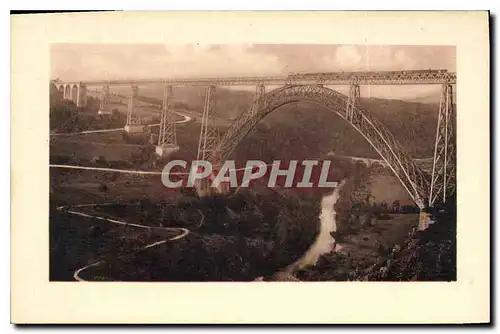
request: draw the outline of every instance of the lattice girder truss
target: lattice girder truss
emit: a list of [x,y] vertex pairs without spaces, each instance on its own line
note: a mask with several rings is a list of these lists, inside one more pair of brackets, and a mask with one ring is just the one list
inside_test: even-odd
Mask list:
[[456,145],[455,110],[453,100],[453,89],[451,84],[443,84],[436,131],[435,150],[431,177],[429,201],[429,206],[433,206],[435,203],[446,202],[447,198],[451,196],[456,191]]
[[109,85],[104,85],[101,90],[100,109],[101,111],[105,111],[107,112],[109,111],[110,97],[110,92]]
[[358,106],[359,108],[360,100],[360,86],[357,84],[351,84],[349,88],[349,93],[346,108],[346,119],[350,122],[352,122],[355,114],[355,110]]
[[[277,76],[257,76],[247,77],[243,76],[231,77],[179,78],[166,78],[146,79],[124,80],[103,80],[85,81],[84,83],[88,85],[102,85],[106,84],[117,85],[160,85],[169,84],[175,86],[180,85],[203,86],[213,84],[221,86],[234,85],[249,85],[253,86],[260,83],[268,85],[282,85],[286,84],[303,85],[315,84],[334,85],[348,85],[352,84],[367,85],[394,85],[433,84],[456,83],[456,73],[441,69],[439,70],[425,69],[423,70],[381,71],[330,72],[318,73],[299,73]],[[80,81],[59,82],[67,85],[78,84]]]
[[164,91],[162,105],[160,121],[160,126],[158,140],[158,146],[166,145],[170,145],[174,146],[177,145],[176,130],[175,124],[176,124],[174,117],[175,117],[173,110],[173,90],[171,85],[164,85]]
[[198,149],[198,153],[197,160],[208,160],[215,164],[219,162],[218,156],[215,151],[216,147],[219,145],[221,137],[220,132],[216,124],[216,112],[215,108],[216,104],[216,93],[217,87],[214,85],[209,85],[206,92],[204,107],[202,118]]
[[127,114],[126,125],[139,125],[141,124],[141,120],[139,116],[134,111],[137,105],[138,89],[137,85],[136,87],[134,84],[131,88],[131,94],[129,95],[128,104],[128,109]]
[[256,92],[255,90],[254,98],[251,109],[252,114],[256,114],[262,109],[266,107],[265,85],[261,83],[256,85]]

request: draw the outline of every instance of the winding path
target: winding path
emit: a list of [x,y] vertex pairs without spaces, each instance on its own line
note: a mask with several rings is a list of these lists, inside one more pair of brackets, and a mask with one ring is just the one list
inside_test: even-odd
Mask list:
[[[50,136],[69,135],[89,134],[94,133],[102,133],[119,131],[123,131],[125,129],[122,127],[118,128],[108,129],[93,130],[89,130],[77,132],[55,133],[51,133]],[[185,119],[175,122],[177,124],[181,124],[189,122],[193,120],[193,117],[188,116],[175,111],[173,112]],[[148,127],[155,127],[160,125],[160,123],[155,123],[157,124],[153,124],[145,125]]]
[[[156,242],[148,245],[139,249],[142,250],[150,248],[164,244],[170,241],[173,241],[181,239],[187,236],[191,232],[188,229],[179,227],[156,227],[144,225],[139,224],[129,223],[100,216],[87,214],[82,212],[70,210],[67,209],[74,207],[75,208],[87,207],[106,206],[115,205],[120,203],[102,203],[100,204],[85,204],[70,206],[61,206],[57,207],[57,211],[64,211],[71,214],[89,218],[101,220],[110,222],[115,224],[136,227],[152,230],[152,229],[179,232],[179,234],[174,237]],[[80,277],[80,273],[85,270],[92,267],[96,267],[107,262],[104,260],[99,260],[75,271],[73,275],[74,279],[78,281],[85,281]],[[204,218],[202,214],[202,219]]]
[[[162,173],[163,172],[151,171],[129,170],[109,168],[97,167],[92,167],[75,165],[53,164],[49,164],[50,169],[51,168],[63,168],[70,169],[91,170],[107,172],[113,172],[133,174],[154,175],[161,175]],[[180,174],[184,175],[189,173],[170,173],[173,174]]]
[[[49,168],[63,168],[70,169],[91,170],[107,172],[111,172],[126,173],[132,174],[155,175],[160,175],[164,172],[154,171],[129,170],[119,169],[99,167],[82,166],[78,165],[54,164],[49,164]],[[191,172],[170,172],[169,175],[189,175]],[[229,169],[232,171],[241,171],[254,168],[254,166],[247,167],[243,167],[235,169]],[[268,164],[265,166],[272,166],[272,164]]]

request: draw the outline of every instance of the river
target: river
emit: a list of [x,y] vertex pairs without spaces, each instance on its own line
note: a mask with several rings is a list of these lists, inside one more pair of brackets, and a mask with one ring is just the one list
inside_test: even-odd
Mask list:
[[344,178],[334,189],[331,194],[324,196],[321,201],[321,211],[319,216],[320,224],[320,231],[315,241],[301,258],[286,268],[284,272],[292,273],[305,267],[315,265],[321,255],[332,252],[335,248],[335,240],[331,234],[337,230],[335,205],[340,197],[340,191],[346,181]]

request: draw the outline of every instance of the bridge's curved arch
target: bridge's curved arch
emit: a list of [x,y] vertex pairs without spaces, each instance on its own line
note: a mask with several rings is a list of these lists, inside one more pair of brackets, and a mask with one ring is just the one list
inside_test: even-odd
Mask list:
[[351,124],[372,146],[387,164],[415,202],[421,209],[425,207],[428,194],[429,181],[427,176],[413,161],[406,153],[402,146],[380,121],[376,120],[370,113],[358,107],[354,108],[353,114],[348,118],[346,110],[348,97],[338,92],[320,85],[289,85],[271,91],[260,101],[258,107],[254,107],[239,116],[224,135],[220,143],[207,158],[214,162],[224,162],[235,149],[239,143],[254,127],[258,122],[268,114],[284,105],[305,101],[311,102],[329,109]]

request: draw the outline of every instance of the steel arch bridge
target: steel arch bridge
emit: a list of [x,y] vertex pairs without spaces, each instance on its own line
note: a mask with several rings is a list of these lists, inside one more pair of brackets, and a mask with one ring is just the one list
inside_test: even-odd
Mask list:
[[361,108],[354,100],[350,101],[349,97],[321,85],[288,85],[274,90],[255,99],[252,108],[237,118],[215,148],[207,154],[206,159],[218,163],[224,162],[236,148],[242,139],[247,136],[257,123],[268,114],[282,106],[303,101],[311,102],[329,109],[351,124],[371,145],[385,161],[415,202],[421,209],[426,207],[430,184],[428,176],[422,171],[406,153],[402,146],[387,129],[386,127],[369,113]]
[[[453,86],[456,82],[456,74],[442,69],[436,70],[428,69],[421,70],[311,73],[298,73],[285,76],[235,77],[105,80],[64,82],[60,80],[52,81],[62,93],[63,98],[74,100],[77,105],[85,105],[88,86],[101,86],[101,103],[99,113],[109,113],[110,86],[132,86],[125,131],[141,131],[134,121],[134,107],[137,96],[138,85],[163,85],[164,89],[158,144],[156,152],[161,155],[178,149],[172,101],[176,99],[171,88],[181,86],[207,86],[198,149],[198,160],[208,160],[215,164],[222,163],[236,148],[238,144],[264,116],[286,104],[308,101],[328,108],[352,125],[372,145],[402,184],[419,208],[424,209],[443,203],[456,191],[456,175],[455,106],[453,100]],[[440,85],[442,89],[436,130],[434,154],[431,173],[427,173],[407,154],[402,146],[387,129],[383,124],[360,106],[360,85]],[[250,109],[238,117],[225,133],[221,135],[215,123],[216,90],[220,86],[243,86],[255,86],[254,100]],[[349,85],[349,95],[344,95],[324,86],[336,86]],[[277,85],[281,87],[266,93],[266,85]]]

